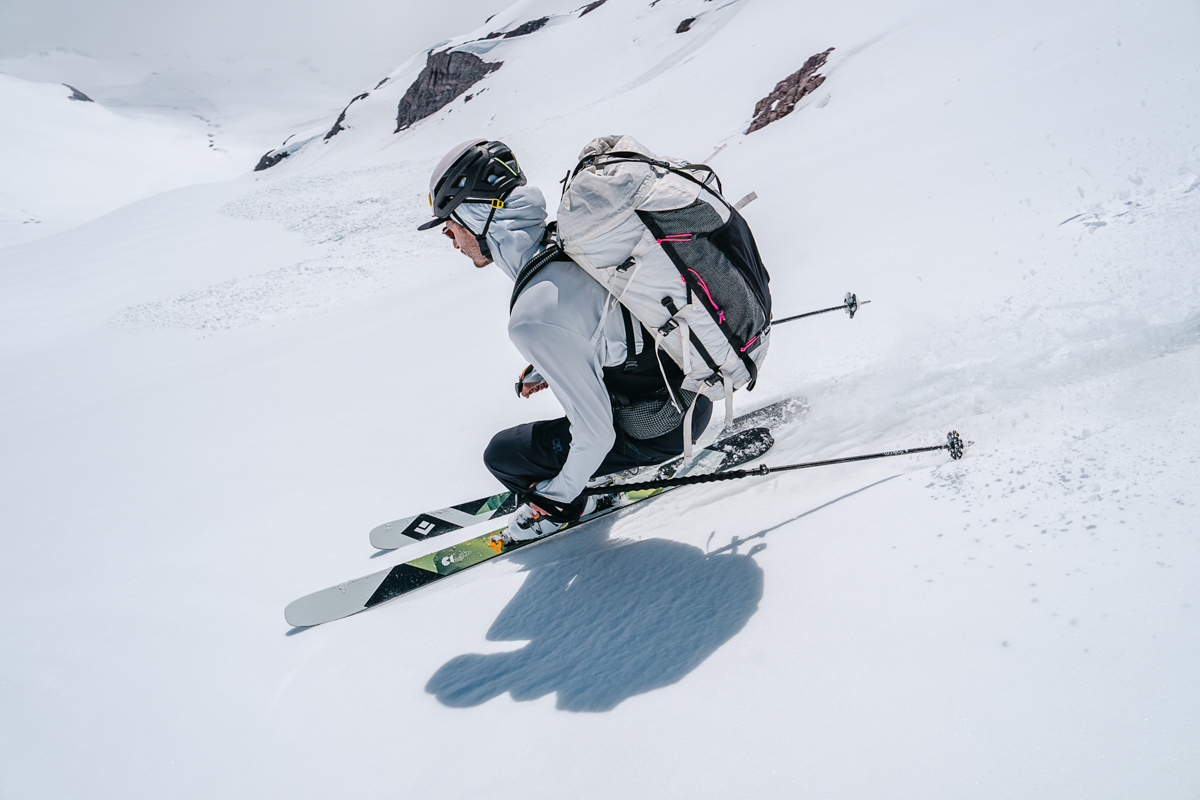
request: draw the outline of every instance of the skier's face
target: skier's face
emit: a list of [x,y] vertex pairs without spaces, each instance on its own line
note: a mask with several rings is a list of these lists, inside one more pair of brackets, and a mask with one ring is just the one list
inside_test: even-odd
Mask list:
[[492,261],[483,256],[476,238],[467,228],[451,220],[446,222],[442,232],[454,243],[454,247],[470,258],[473,264],[478,268],[488,265]]

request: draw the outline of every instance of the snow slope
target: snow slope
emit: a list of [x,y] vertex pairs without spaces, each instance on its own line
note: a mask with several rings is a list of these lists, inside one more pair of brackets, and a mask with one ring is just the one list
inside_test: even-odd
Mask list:
[[[315,70],[265,59],[210,59],[211,64],[188,58],[150,57],[94,58],[66,50],[0,59],[0,104],[7,120],[0,133],[0,247],[62,232],[137,200],[198,182],[228,181],[251,169],[263,152],[296,125],[337,111],[343,81],[332,81]],[[93,102],[71,99],[74,93],[67,83]]]
[[[1199,788],[1200,528],[1195,522],[1200,372],[1200,152],[1195,129],[1200,70],[1200,11],[1190,2],[973,5],[859,0],[827,8],[761,0],[611,0],[583,17],[571,3],[523,0],[459,43],[550,15],[538,32],[476,45],[505,65],[438,114],[394,135],[396,104],[425,61],[419,53],[347,114],[345,132],[312,141],[273,169],[144,199],[64,234],[0,249],[0,363],[4,532],[0,562],[0,795],[16,797],[516,797],[1193,798]],[[497,270],[474,270],[435,233],[419,234],[428,171],[448,146],[478,134],[504,139],[547,195],[591,136],[626,131],[666,154],[713,161],[732,199],[758,194],[745,211],[769,267],[778,316],[836,304],[848,289],[873,302],[851,321],[835,314],[778,327],[758,390],[738,399],[740,410],[803,395],[811,411],[779,433],[769,464],[936,443],[953,427],[975,443],[960,463],[936,453],[781,475],[743,485],[682,489],[620,517],[523,551],[348,620],[297,632],[283,625],[282,606],[299,595],[400,561],[400,554],[372,557],[365,534],[380,521],[494,490],[478,454],[496,429],[559,412],[548,392],[519,403],[510,385],[521,364],[503,334],[508,284]],[[809,56],[833,46],[825,84],[792,115],[745,137],[753,105]]]

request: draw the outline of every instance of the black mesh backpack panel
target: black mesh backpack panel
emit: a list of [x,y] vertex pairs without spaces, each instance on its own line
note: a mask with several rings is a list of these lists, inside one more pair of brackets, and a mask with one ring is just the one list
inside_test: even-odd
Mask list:
[[718,247],[738,270],[748,287],[754,294],[768,321],[772,314],[769,275],[762,261],[755,241],[748,225],[736,209],[731,209],[730,219],[722,226],[709,235],[708,240]]
[[766,286],[768,278],[747,225],[735,210],[724,223],[717,211],[701,199],[684,208],[665,211],[638,211],[639,215],[656,238],[694,234],[692,240],[660,242],[694,297],[698,297],[730,341],[743,354],[753,347],[754,340],[768,325],[770,318],[770,297]]

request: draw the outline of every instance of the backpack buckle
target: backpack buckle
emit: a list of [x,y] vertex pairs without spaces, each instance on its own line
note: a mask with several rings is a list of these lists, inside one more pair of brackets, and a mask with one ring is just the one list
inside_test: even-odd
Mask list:
[[661,303],[672,316],[661,326],[657,329],[661,334],[666,335],[679,327],[679,322],[674,319],[680,312],[671,297],[669,295],[662,298]]

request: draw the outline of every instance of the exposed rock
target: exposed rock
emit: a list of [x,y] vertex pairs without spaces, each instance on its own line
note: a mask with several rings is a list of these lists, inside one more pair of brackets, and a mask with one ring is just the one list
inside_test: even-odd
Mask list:
[[696,17],[688,18],[680,22],[675,32],[678,34],[690,30],[692,24],[696,21]]
[[369,93],[362,93],[351,100],[339,116],[334,125],[325,136],[323,140],[327,141],[335,135],[345,129],[342,124],[350,107],[355,102],[363,99],[369,96]]
[[503,62],[485,62],[473,53],[448,50],[437,53],[429,52],[426,65],[400,101],[398,108],[397,133],[440,110],[484,77],[502,66]]
[[261,171],[273,167],[296,152],[315,137],[294,142],[295,134],[287,137],[279,148],[267,152],[260,160],[253,171]]
[[[514,38],[532,33],[543,27],[551,17],[548,16],[526,22],[511,31],[495,31],[482,38],[485,40],[489,40],[501,37],[506,38]],[[606,0],[600,0],[601,3]]]
[[389,77],[385,77],[376,85],[375,90],[377,90],[389,81],[390,79]]
[[529,34],[539,30],[549,21],[549,16],[538,19],[529,21],[510,31],[504,34],[504,38],[512,38]]
[[596,0],[583,8],[579,16],[581,17],[590,13],[604,4],[608,0]]
[[746,133],[751,133],[791,113],[800,99],[814,90],[824,82],[825,77],[815,72],[826,63],[828,55],[836,48],[832,47],[809,58],[799,70],[778,83],[772,92],[756,104],[752,122]]
[[63,85],[67,88],[71,89],[73,93],[68,99],[75,101],[94,102],[91,98],[74,87],[64,83]]
[[261,171],[267,169],[276,165],[286,158],[290,156],[292,152],[285,150],[272,150],[264,154],[254,169],[254,171]]

